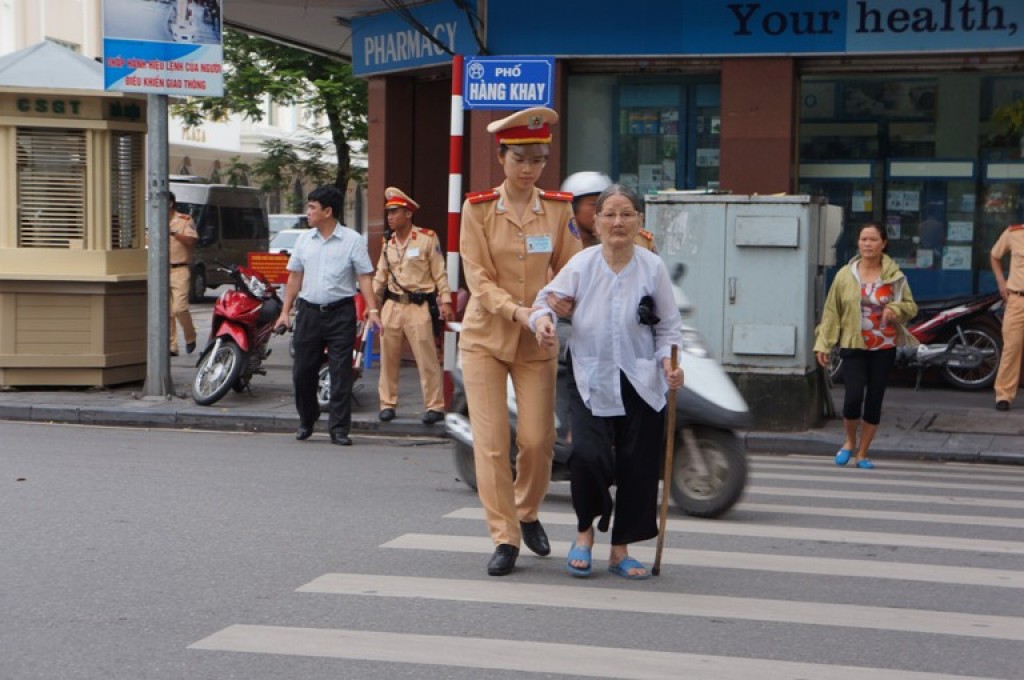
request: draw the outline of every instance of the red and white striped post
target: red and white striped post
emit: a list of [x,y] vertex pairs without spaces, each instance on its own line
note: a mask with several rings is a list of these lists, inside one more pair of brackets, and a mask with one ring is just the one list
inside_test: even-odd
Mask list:
[[[463,56],[455,54],[452,63],[452,91],[450,125],[448,211],[447,232],[447,273],[449,284],[453,292],[453,305],[457,310],[458,294],[461,273],[459,250],[462,195],[462,160],[464,127],[463,94]],[[444,390],[446,407],[450,408],[453,389],[451,371],[455,369],[456,357],[457,333],[447,329],[444,338]]]

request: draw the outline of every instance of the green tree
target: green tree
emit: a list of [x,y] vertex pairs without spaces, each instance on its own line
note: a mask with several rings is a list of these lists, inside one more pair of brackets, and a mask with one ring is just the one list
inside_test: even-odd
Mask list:
[[[222,120],[234,112],[254,121],[263,119],[262,101],[267,97],[279,105],[300,105],[314,122],[325,117],[335,156],[333,183],[344,192],[350,179],[359,179],[351,164],[351,144],[365,142],[367,134],[367,91],[365,81],[354,77],[349,64],[227,29],[224,34],[224,96],[217,98],[194,98],[172,108],[188,127],[198,126],[208,119]],[[307,179],[322,178],[327,164],[300,151],[296,160],[298,172]],[[308,152],[318,151],[315,145],[304,142],[298,146]],[[267,176],[259,169],[253,169],[266,180]],[[320,144],[319,152],[327,152],[327,147]]]

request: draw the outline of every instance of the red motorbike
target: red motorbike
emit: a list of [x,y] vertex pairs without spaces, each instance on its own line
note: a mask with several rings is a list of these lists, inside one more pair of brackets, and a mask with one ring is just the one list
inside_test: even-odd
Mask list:
[[[944,381],[960,389],[975,390],[989,387],[994,382],[1002,349],[1001,320],[1004,305],[999,292],[965,298],[920,304],[918,314],[906,328],[921,344],[915,347],[899,347],[894,368],[917,370],[916,385],[920,386],[922,374],[928,368],[939,368]],[[842,361],[837,348],[831,354],[830,374],[834,382],[840,382],[842,373]]]
[[268,343],[272,334],[284,332],[285,327],[274,328],[283,306],[274,286],[261,273],[247,267],[233,265],[229,267],[220,266],[219,270],[227,273],[235,288],[225,292],[215,301],[209,340],[197,363],[197,372],[192,385],[192,397],[198,405],[211,405],[218,401],[231,389],[241,392],[247,389],[253,376],[266,373],[262,365],[271,352]]

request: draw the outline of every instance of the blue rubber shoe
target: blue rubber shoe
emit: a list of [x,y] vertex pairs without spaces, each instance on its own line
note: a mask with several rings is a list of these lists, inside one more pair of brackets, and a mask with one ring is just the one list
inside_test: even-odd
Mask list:
[[[592,569],[592,559],[591,555],[592,551],[591,547],[581,546],[577,546],[574,541],[567,556],[566,566],[569,573],[577,577],[587,577],[591,575]],[[585,567],[577,567],[572,564],[573,561],[582,561],[587,563]]]
[[868,459],[863,459],[856,462],[856,467],[863,469],[875,469],[874,464]]
[[[608,566],[608,571],[626,579],[633,580],[645,580],[651,576],[651,572],[641,563],[630,556],[626,556],[617,564]],[[642,573],[636,574],[631,574],[629,570],[639,570],[641,569],[646,570]]]
[[841,466],[845,466],[849,461],[852,455],[852,451],[845,449],[840,449],[835,456],[835,464]]

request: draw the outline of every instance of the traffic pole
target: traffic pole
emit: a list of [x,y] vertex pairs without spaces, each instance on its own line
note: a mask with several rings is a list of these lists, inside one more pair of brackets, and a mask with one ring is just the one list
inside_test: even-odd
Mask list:
[[[464,126],[463,93],[463,55],[455,54],[452,63],[452,90],[450,124],[447,242],[447,275],[453,298],[453,308],[458,310],[458,295],[461,274],[459,250],[462,195],[462,161]],[[444,393],[446,409],[450,409],[454,387],[451,375],[456,363],[457,334],[446,327],[444,338]]]

